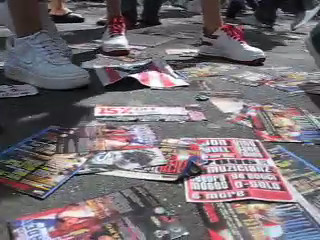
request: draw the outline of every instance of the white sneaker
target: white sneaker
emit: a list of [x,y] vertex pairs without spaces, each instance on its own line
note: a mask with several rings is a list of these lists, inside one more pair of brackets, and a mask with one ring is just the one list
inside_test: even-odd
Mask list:
[[124,55],[128,55],[130,50],[129,44],[127,39],[125,35],[126,29],[126,27],[125,22],[123,17],[116,17],[118,18],[114,18],[109,22],[108,27],[103,36],[102,41],[102,49],[106,54],[111,55],[118,55],[116,56]]
[[62,56],[59,48],[45,30],[29,36],[15,40],[14,48],[9,51],[7,61],[4,65],[5,76],[11,79],[33,85],[41,88],[58,90],[67,89],[72,89],[84,86],[89,84],[89,74],[84,70],[77,66],[72,64],[69,59]]
[[201,55],[209,56],[214,57],[219,57],[238,62],[253,65],[259,65],[265,61],[266,57],[262,50],[251,46],[246,43],[243,38],[243,30],[234,26],[230,25],[225,25],[209,36],[203,36],[202,43],[199,53]]

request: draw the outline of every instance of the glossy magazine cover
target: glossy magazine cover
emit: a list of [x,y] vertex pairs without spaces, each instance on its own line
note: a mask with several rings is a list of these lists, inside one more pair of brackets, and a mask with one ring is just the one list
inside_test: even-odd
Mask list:
[[150,239],[184,239],[189,233],[179,221],[176,216],[168,212],[144,187],[132,187],[122,191],[112,193],[104,196],[67,206],[25,216],[9,223],[13,239],[18,240],[32,240],[36,239],[55,240],[104,240],[108,239],[119,240],[135,239],[139,240]]
[[60,127],[50,127],[37,134],[19,143],[0,154],[0,183],[11,187],[18,191],[43,199],[48,196],[75,174],[87,159],[88,153],[78,154],[56,154],[56,147],[58,136],[61,132]]

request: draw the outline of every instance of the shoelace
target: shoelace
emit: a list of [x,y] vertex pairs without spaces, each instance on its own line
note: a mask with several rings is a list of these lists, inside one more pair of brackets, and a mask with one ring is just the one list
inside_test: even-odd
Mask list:
[[112,19],[111,19],[109,23],[109,32],[110,36],[112,36],[121,35],[125,33],[126,29],[126,27],[125,22],[123,17],[116,17]]
[[48,37],[49,38],[41,39],[42,40],[37,39],[37,44],[35,44],[35,45],[41,54],[50,60],[55,63],[60,63],[60,64],[69,62],[68,61],[68,59],[67,59],[61,55],[61,50],[54,40]]
[[220,29],[223,31],[230,37],[242,43],[246,43],[246,41],[244,39],[244,35],[243,28],[241,27],[236,27],[232,25],[225,25]]

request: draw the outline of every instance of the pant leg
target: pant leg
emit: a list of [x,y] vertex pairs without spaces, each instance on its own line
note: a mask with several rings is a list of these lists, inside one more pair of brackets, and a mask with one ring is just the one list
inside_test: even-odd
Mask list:
[[128,19],[131,23],[135,24],[137,21],[138,16],[137,13],[137,0],[122,0],[121,3],[121,10],[124,17]]
[[144,4],[142,16],[142,20],[148,22],[158,22],[159,20],[159,12],[163,2],[163,0],[144,0]]
[[250,8],[253,8],[251,9],[256,10],[257,6],[258,8],[258,4],[257,0],[246,0],[246,1]]
[[238,13],[243,9],[245,8],[245,0],[231,0],[231,2],[230,2],[227,10],[226,15],[228,18],[235,18]]
[[261,22],[267,24],[273,25],[275,22],[277,17],[276,14],[277,10],[282,4],[285,0],[261,0],[255,12],[255,17]]

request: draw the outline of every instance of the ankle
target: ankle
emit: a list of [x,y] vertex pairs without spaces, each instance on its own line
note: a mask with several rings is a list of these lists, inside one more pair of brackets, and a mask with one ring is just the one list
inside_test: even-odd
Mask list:
[[215,26],[208,28],[204,27],[203,30],[204,35],[211,35],[217,31],[218,29],[222,27],[223,26]]
[[57,9],[51,9],[49,13],[51,15],[64,15],[70,12],[71,11],[67,8],[61,8]]

